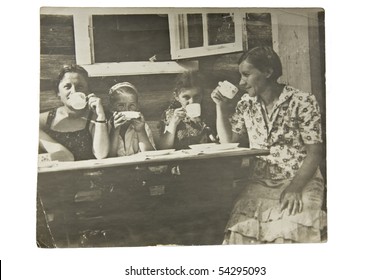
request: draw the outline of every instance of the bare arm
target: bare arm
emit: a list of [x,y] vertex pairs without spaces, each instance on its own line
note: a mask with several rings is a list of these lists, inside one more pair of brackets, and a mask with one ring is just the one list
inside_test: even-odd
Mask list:
[[97,116],[95,124],[92,125],[91,132],[93,140],[93,152],[94,156],[98,159],[107,158],[109,151],[109,136],[108,127],[107,123],[101,123],[98,121],[106,121],[106,118],[100,98],[96,97],[93,93],[88,96],[88,103],[90,108],[95,111]]
[[174,143],[175,136],[177,125],[176,125],[171,122],[168,126],[166,126],[164,133],[161,135],[160,140],[160,148],[163,149],[168,149],[173,147]]
[[161,136],[160,139],[160,143],[159,145],[161,149],[169,149],[173,147],[175,138],[176,132],[177,127],[180,122],[185,116],[186,114],[183,108],[178,108],[177,110],[176,108],[171,119],[168,125],[166,125],[164,132]]
[[74,157],[72,153],[65,147],[56,141],[47,134],[43,129],[46,125],[46,121],[48,117],[48,112],[45,112],[40,114],[39,121],[40,125],[39,136],[39,146],[48,153],[49,153],[52,160],[65,161],[74,161]]
[[119,143],[119,136],[120,138],[119,132],[119,128],[112,128],[110,134],[110,147],[109,156],[111,157],[115,157],[117,156],[117,152]]
[[137,134],[138,138],[138,142],[139,148],[141,152],[155,150],[155,149],[150,140],[146,131],[146,125],[145,120],[143,115],[141,114],[140,118],[138,119],[133,119],[132,122],[134,129]]
[[221,143],[231,143],[233,140],[233,134],[232,132],[230,123],[228,119],[228,115],[227,108],[224,108],[222,104],[222,106],[218,104],[216,106],[217,117],[216,115],[216,122],[217,132]]
[[120,136],[120,127],[126,123],[127,121],[124,115],[123,115],[119,112],[114,112],[112,118],[113,118],[112,127],[111,125],[109,131],[110,139],[110,144],[109,155],[110,157],[114,157],[118,156],[118,152],[117,154],[119,144]]
[[216,88],[212,93],[211,96],[213,100],[216,104],[216,122],[217,132],[221,143],[225,143],[238,142],[239,138],[238,134],[232,132],[232,128],[228,118],[229,112],[228,99],[221,94]]
[[155,149],[151,143],[145,129],[142,130],[138,132],[137,130],[138,139],[139,141],[139,145],[140,151],[148,151],[155,150]]
[[109,150],[109,142],[108,125],[105,123],[95,123],[92,127],[91,131],[92,129],[93,146],[92,148],[94,156],[98,159],[106,158],[108,156]]
[[46,133],[42,130],[40,128],[39,135],[39,145],[48,153],[49,153],[52,160],[65,161],[74,161],[74,157],[72,153],[62,145],[57,142],[53,139]]

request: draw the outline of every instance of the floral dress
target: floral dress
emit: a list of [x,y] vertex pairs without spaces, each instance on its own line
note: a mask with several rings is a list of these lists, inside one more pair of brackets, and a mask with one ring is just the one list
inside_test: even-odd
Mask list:
[[[187,117],[178,124],[175,137],[174,148],[178,150],[183,149],[188,149],[190,145],[196,144],[207,143],[208,141],[208,136],[205,129],[207,127],[205,123],[201,120],[196,122]],[[166,127],[168,126],[173,116],[174,109],[168,109],[164,112],[162,120],[162,124]]]
[[288,215],[287,210],[279,211],[279,200],[283,191],[287,188],[301,166],[307,154],[305,145],[322,143],[321,118],[319,107],[314,95],[300,91],[290,86],[285,86],[273,108],[268,115],[263,103],[256,97],[252,98],[245,93],[236,106],[236,110],[230,120],[232,125],[232,131],[240,135],[247,134],[251,148],[270,149],[270,154],[266,156],[260,156],[255,160],[249,182],[237,200],[226,228],[226,233],[224,244],[240,244],[294,242],[321,242],[321,229],[325,228],[326,218],[325,212],[321,211],[323,200],[324,182],[319,169],[302,191],[303,211],[294,215]]

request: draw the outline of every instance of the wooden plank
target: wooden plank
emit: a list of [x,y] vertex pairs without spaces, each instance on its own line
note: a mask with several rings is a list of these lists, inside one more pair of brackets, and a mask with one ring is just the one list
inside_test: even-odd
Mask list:
[[306,10],[298,10],[294,13],[290,13],[282,10],[277,12],[272,12],[272,27],[274,46],[275,51],[279,54],[282,64],[283,70],[283,74],[280,81],[300,89],[307,92],[311,92],[310,58],[309,51],[309,40],[308,15]]
[[74,29],[75,44],[76,60],[78,64],[89,64],[93,63],[93,51],[91,47],[92,41],[93,43],[92,36],[92,32],[90,35],[90,27],[92,27],[92,17],[86,13],[77,13],[73,15],[75,30]]
[[74,64],[76,63],[75,56],[73,55],[49,55],[43,54],[40,56],[41,64],[41,73],[40,78],[43,79],[54,80],[56,79],[59,72],[63,65],[68,64]]
[[40,29],[41,35],[41,54],[66,54],[70,55],[75,54],[74,45],[73,16],[41,15],[41,25]]
[[[311,92],[315,95],[317,100],[319,103],[322,112],[325,112],[325,49],[324,34],[320,32],[320,28],[324,28],[323,21],[319,22],[319,14],[315,11],[314,15],[309,18],[309,35],[310,57],[311,81],[312,81],[311,88]],[[317,18],[314,16],[317,15]]]
[[160,74],[181,73],[187,71],[194,71],[198,70],[198,61],[187,61],[177,62],[173,61],[159,62],[149,62],[147,61],[143,62],[137,61],[139,62],[131,62],[109,63],[105,63],[85,64],[81,63],[84,68],[88,71],[91,77],[108,76],[118,76],[137,75]]
[[[46,215],[50,214],[55,219],[50,219],[47,224],[50,228],[56,247],[137,246],[142,246],[162,244],[180,244],[184,245],[221,244],[224,230],[237,191],[231,186],[239,165],[235,159],[225,160],[214,160],[206,161],[201,165],[189,162],[181,164],[182,175],[178,178],[173,176],[168,172],[159,175],[151,173],[144,169],[136,169],[126,166],[111,168],[95,172],[78,170],[51,174],[38,174],[38,192],[43,201],[42,205]],[[154,196],[150,190],[157,184],[165,189],[162,193]],[[37,236],[42,238],[42,227],[37,227]],[[104,230],[106,234],[99,239],[99,230]],[[96,233],[89,236],[85,235],[88,231]]]
[[53,90],[46,90],[40,92],[40,112],[43,112],[48,111],[54,108],[58,107],[62,105],[62,103],[57,96]]
[[41,54],[61,54],[74,55],[75,53],[73,33],[73,26],[41,26]]
[[80,171],[83,170],[100,170],[106,168],[125,166],[133,167],[142,166],[146,167],[151,166],[183,162],[187,162],[209,160],[225,160],[231,158],[239,158],[251,156],[268,155],[270,150],[242,148],[236,148],[236,149],[217,151],[210,151],[206,153],[184,153],[181,151],[176,151],[171,154],[154,157],[146,157],[143,153],[135,154],[130,156],[113,158],[97,159],[73,162],[59,162],[51,167],[43,167],[38,170],[39,174],[48,173],[66,172],[76,170]]
[[63,15],[45,14],[41,14],[40,19],[40,24],[43,26],[49,26],[53,25],[60,26],[60,25],[65,26],[72,26],[73,24],[73,19],[72,15],[68,15],[62,14]]

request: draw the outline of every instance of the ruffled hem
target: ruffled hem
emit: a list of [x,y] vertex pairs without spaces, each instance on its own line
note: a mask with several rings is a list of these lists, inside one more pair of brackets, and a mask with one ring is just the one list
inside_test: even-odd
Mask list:
[[256,217],[244,220],[227,229],[227,233],[224,244],[242,244],[265,243],[280,243],[284,240],[289,242],[306,243],[321,242],[321,231],[326,225],[326,212],[319,210],[309,210],[293,215],[288,216],[287,211],[280,212],[275,208],[271,208],[270,210],[264,211],[260,217]]

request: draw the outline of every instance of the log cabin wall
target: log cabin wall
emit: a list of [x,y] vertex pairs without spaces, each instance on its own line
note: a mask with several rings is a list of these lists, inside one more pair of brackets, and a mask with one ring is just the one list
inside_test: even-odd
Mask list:
[[[62,105],[55,92],[54,86],[57,75],[62,66],[66,64],[75,64],[76,62],[73,23],[73,17],[68,15],[41,15],[41,64],[40,111],[43,112]],[[118,82],[124,81],[128,81],[134,84],[138,89],[140,93],[140,103],[146,118],[156,136],[158,121],[163,111],[168,105],[172,97],[171,91],[176,75],[174,74],[165,74],[163,75],[125,76],[117,77],[96,77],[90,78],[90,87],[92,92],[102,98],[104,107],[108,109],[109,100],[107,94],[111,86]]]
[[[304,10],[299,13],[273,13],[271,21],[271,13],[246,13],[246,30],[249,49],[261,43],[272,45],[279,54],[283,63],[284,74],[281,80],[291,85],[304,90],[314,92],[324,113],[325,103],[323,21],[323,12],[308,12]],[[60,68],[65,64],[76,63],[73,19],[72,15],[41,15],[41,77],[40,100],[40,112],[46,111],[61,105],[54,91],[53,84]],[[90,86],[92,91],[102,98],[104,106],[108,109],[108,98],[107,93],[110,87],[117,82],[128,81],[134,84],[140,92],[140,105],[147,121],[151,127],[155,137],[158,137],[158,124],[162,112],[166,109],[172,98],[172,90],[177,74],[159,74],[154,75],[145,75],[110,77],[94,77],[90,79]],[[208,79],[205,85],[206,92],[211,92],[218,82],[225,79],[237,84],[240,78],[237,63],[241,53],[224,54],[198,58],[200,71],[204,73]],[[215,121],[215,106],[207,93],[204,102],[208,119],[212,120],[209,125],[213,126]]]
[[[73,23],[73,17],[70,15],[41,15],[41,68],[40,111],[43,112],[62,105],[60,101],[57,97],[53,86],[57,75],[61,67],[66,64],[75,64],[76,62]],[[107,93],[110,87],[117,82],[128,81],[134,84],[138,89],[140,93],[140,104],[143,112],[148,123],[151,127],[155,137],[158,137],[158,123],[162,113],[168,106],[172,98],[172,90],[177,74],[163,74],[159,75],[149,75],[90,78],[90,84],[91,90],[101,98],[105,107],[108,108],[108,102]],[[234,83],[238,84],[239,80],[239,76],[237,62],[241,53],[233,53],[235,54],[218,55],[199,58],[199,68],[205,75],[208,78],[205,86],[207,93],[211,93],[212,89],[217,85],[218,81],[229,80]],[[247,19],[248,43],[249,47],[252,47],[259,43],[272,44],[272,38],[270,16],[269,14],[248,14]],[[215,119],[215,107],[209,95],[210,94],[206,94],[204,101],[205,110],[208,114],[207,118],[211,120]],[[214,126],[214,121],[211,121],[210,126]]]

